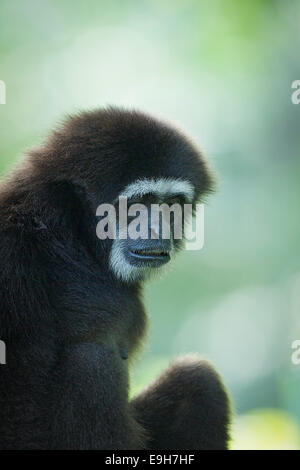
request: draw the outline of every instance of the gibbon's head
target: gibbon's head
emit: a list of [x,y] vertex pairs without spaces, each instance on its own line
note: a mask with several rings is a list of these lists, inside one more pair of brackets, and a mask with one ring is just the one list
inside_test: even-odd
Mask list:
[[[126,282],[133,282],[145,279],[148,275],[167,263],[182,244],[179,232],[183,228],[185,219],[191,215],[196,202],[213,188],[212,175],[201,153],[184,134],[166,123],[138,111],[109,108],[84,113],[68,118],[49,138],[43,148],[31,153],[31,159],[35,168],[40,170],[44,178],[67,181],[81,187],[94,213],[95,219],[95,237],[105,242],[109,249],[109,267],[117,278]],[[189,205],[186,211],[183,211],[185,203]]]

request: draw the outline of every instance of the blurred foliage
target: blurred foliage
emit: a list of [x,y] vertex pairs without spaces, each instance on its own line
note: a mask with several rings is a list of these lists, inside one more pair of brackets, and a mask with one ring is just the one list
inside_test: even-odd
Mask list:
[[0,170],[4,173],[25,149],[38,143],[63,115],[80,109],[111,104],[141,108],[180,124],[188,130],[209,157],[219,177],[219,191],[207,201],[205,217],[206,239],[204,249],[197,253],[188,251],[179,257],[168,276],[148,286],[145,297],[152,323],[145,355],[136,363],[133,374],[133,390],[137,391],[156,376],[173,356],[196,350],[214,362],[232,393],[238,417],[234,429],[233,448],[299,448],[300,399],[300,367],[291,363],[291,342],[300,337],[300,285],[299,254],[300,220],[298,214],[300,191],[299,181],[300,107],[291,103],[291,83],[299,78],[299,25],[300,3],[296,0],[255,0],[250,2],[211,0],[207,2],[196,0],[131,0],[110,2],[102,0],[0,0],[0,77],[7,85],[7,105],[0,105]]
[[278,410],[269,410],[262,409],[255,410],[238,418],[233,435],[234,439],[232,443],[232,449],[245,450],[298,450],[300,445],[300,433],[299,428],[295,420],[291,418],[288,414]]

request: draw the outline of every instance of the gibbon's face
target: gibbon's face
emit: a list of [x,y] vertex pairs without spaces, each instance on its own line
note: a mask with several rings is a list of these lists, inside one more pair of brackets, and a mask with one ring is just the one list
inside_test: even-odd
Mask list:
[[129,184],[120,195],[115,204],[116,214],[117,214],[115,235],[112,244],[109,261],[110,267],[116,276],[124,281],[131,282],[144,280],[154,273],[159,272],[161,267],[169,263],[175,253],[182,247],[184,234],[184,227],[191,217],[194,197],[194,189],[191,183],[183,180],[168,178],[155,178],[150,179],[144,178]]
[[110,231],[109,242],[97,244],[102,259],[106,260],[109,255],[109,267],[116,277],[126,282],[133,282],[145,279],[152,273],[157,272],[172,259],[173,254],[182,246],[184,234],[184,222],[190,219],[196,202],[209,192],[213,186],[213,177],[204,157],[195,145],[181,132],[170,125],[138,111],[109,108],[80,113],[70,118],[51,135],[42,148],[31,152],[31,165],[34,172],[50,182],[54,180],[71,182],[82,199],[87,202],[92,211],[92,222],[97,216],[96,233],[99,240],[106,240],[107,223]]

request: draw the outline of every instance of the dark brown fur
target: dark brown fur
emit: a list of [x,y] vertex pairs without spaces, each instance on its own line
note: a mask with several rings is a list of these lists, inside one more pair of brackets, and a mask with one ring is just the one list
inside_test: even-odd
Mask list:
[[96,236],[96,207],[103,202],[112,202],[127,184],[141,177],[184,177],[194,185],[197,199],[210,190],[212,183],[211,175],[202,157],[192,144],[176,130],[141,113],[110,109],[80,114],[69,119],[39,148],[29,153],[22,164],[2,185],[0,192],[0,296],[0,339],[6,342],[8,364],[0,366],[0,449],[211,449],[227,447],[229,412],[228,399],[219,378],[210,365],[194,357],[178,361],[151,387],[130,403],[128,399],[128,362],[122,358],[124,349],[132,357],[144,335],[146,321],[139,283],[128,284],[117,280],[107,266],[111,244],[110,240],[100,241]]

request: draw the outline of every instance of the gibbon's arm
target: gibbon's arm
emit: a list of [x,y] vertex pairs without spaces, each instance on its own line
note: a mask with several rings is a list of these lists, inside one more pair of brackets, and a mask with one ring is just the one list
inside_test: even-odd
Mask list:
[[220,378],[212,366],[207,362],[193,355],[177,359],[152,385],[147,388],[131,402],[136,418],[145,429],[150,438],[148,445],[151,450],[208,450],[227,449],[229,438],[230,407],[228,397]]

